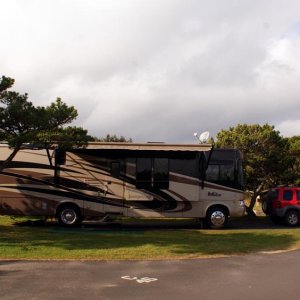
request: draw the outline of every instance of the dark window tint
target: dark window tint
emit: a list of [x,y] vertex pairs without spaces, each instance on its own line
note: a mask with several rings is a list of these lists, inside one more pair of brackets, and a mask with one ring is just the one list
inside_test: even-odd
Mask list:
[[154,167],[153,182],[153,186],[154,188],[167,189],[169,186],[169,172],[168,159],[166,158],[155,158],[154,161]]
[[66,151],[62,149],[58,149],[60,148],[54,150],[55,158],[55,164],[58,165],[62,165],[66,164]]
[[233,165],[220,165],[220,180],[223,181],[233,181],[234,179],[234,170]]
[[206,179],[209,181],[218,181],[219,177],[219,166],[217,165],[209,165],[207,170],[206,173]]
[[283,195],[283,200],[290,201],[292,200],[293,196],[293,191],[291,190],[284,190]]
[[136,166],[136,187],[142,189],[152,188],[165,189],[169,188],[169,164],[167,158],[138,158]]
[[206,180],[209,181],[222,185],[229,186],[234,186],[235,182],[234,164],[230,161],[229,161],[225,164],[210,164],[207,169],[206,174]]
[[152,166],[151,159],[149,158],[139,158],[137,159],[136,172],[136,184],[137,188],[141,188],[142,189],[151,187],[152,183]]
[[120,177],[120,163],[118,162],[112,162],[111,165],[111,175],[116,178]]
[[300,190],[297,190],[296,193],[296,197],[299,202],[300,200]]

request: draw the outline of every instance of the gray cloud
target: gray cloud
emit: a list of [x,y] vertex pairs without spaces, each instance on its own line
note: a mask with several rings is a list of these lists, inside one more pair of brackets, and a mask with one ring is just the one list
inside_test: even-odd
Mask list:
[[300,109],[299,94],[300,60],[299,1],[234,1],[170,0],[152,1],[130,0],[101,1],[83,0],[24,1],[14,0],[3,2],[0,14],[0,73],[16,78],[15,88],[21,92],[28,92],[32,101],[37,104],[47,104],[58,96],[68,103],[77,106],[79,117],[76,123],[89,129],[90,133],[97,136],[113,133],[130,137],[138,141],[154,140],[159,141],[194,142],[192,132],[208,130],[214,135],[221,129],[241,123],[272,123],[285,135],[299,134],[300,117],[298,113]]

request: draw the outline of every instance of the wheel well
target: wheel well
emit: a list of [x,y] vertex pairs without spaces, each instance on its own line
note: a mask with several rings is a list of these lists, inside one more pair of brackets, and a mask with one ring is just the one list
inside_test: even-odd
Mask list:
[[56,208],[56,217],[58,214],[59,210],[65,207],[72,207],[78,210],[81,216],[81,210],[79,206],[75,203],[71,202],[62,202],[64,203],[60,203]]
[[209,206],[206,211],[206,216],[208,212],[213,209],[217,208],[221,208],[226,212],[228,216],[230,216],[229,209],[224,205],[218,204],[214,204],[216,205]]
[[286,214],[291,211],[295,211],[296,212],[300,215],[300,209],[296,207],[291,207],[287,209],[284,214]]

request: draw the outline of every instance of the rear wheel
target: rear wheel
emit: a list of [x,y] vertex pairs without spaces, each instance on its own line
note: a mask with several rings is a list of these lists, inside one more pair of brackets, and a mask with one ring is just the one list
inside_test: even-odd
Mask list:
[[208,225],[211,229],[221,229],[225,227],[227,225],[228,221],[228,214],[226,210],[224,208],[220,207],[215,207],[208,210],[206,218],[206,221]]
[[79,208],[77,206],[69,204],[70,205],[65,205],[58,208],[57,216],[58,220],[61,225],[70,227],[78,225],[81,223],[81,216]]
[[289,226],[293,227],[298,225],[299,223],[299,214],[298,212],[294,210],[291,210],[287,212],[284,219],[285,220],[285,224],[288,226]]

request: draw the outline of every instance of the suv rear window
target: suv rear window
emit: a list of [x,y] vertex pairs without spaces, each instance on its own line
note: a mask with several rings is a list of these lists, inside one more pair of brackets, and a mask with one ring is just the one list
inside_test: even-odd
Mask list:
[[283,193],[283,200],[290,201],[293,199],[293,191],[291,190],[284,190]]

